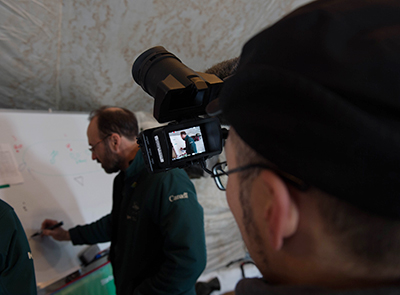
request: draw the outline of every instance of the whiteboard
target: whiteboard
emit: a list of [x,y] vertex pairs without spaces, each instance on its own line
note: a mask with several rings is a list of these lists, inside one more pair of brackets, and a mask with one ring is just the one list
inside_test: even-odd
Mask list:
[[[49,237],[40,237],[28,238],[34,233],[39,230],[42,222],[46,218],[55,219],[64,222],[64,228],[68,229],[76,225],[90,223],[109,213],[112,205],[112,183],[115,175],[106,174],[99,164],[91,159],[91,154],[88,149],[86,130],[89,122],[87,113],[58,113],[34,111],[14,111],[0,109],[0,144],[9,144],[23,178],[23,183],[0,189],[0,198],[12,206],[20,219],[26,233],[33,255],[37,282],[39,286],[43,287],[63,277],[80,268],[79,253],[85,246],[73,246],[71,242],[58,242]],[[109,246],[109,242],[98,246],[102,249]]]

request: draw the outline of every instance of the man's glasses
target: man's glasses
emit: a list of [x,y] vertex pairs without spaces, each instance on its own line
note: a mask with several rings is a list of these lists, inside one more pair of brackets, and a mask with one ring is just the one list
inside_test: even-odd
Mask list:
[[251,164],[241,167],[236,168],[232,170],[227,169],[227,161],[218,163],[213,167],[212,172],[212,176],[217,186],[220,190],[224,191],[226,190],[226,186],[228,179],[229,174],[235,173],[254,168],[258,168],[271,170],[280,176],[283,180],[287,181],[299,189],[303,191],[307,189],[310,186],[300,179],[294,176],[271,166],[263,164]]
[[109,134],[107,135],[102,139],[100,140],[95,144],[91,147],[90,146],[89,150],[92,154],[95,150],[95,147],[100,143],[102,142],[107,138],[113,134]]

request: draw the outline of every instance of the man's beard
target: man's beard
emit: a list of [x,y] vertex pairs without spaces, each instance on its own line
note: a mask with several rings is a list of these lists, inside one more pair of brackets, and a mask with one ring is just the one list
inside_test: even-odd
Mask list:
[[106,173],[110,174],[113,173],[120,171],[122,164],[123,160],[119,155],[112,153],[112,152],[108,145],[105,145],[105,155],[104,159],[102,163],[102,166]]
[[[254,179],[250,177],[250,179],[242,180],[242,184],[239,189],[239,199],[241,204],[243,217],[242,216],[242,221],[247,238],[248,242],[252,244],[251,249],[256,252],[250,254],[257,254],[258,261],[257,262],[259,268],[261,272],[269,265],[268,260],[264,252],[262,245],[264,244],[260,229],[258,227],[255,222],[254,217],[254,213],[250,203],[250,192],[252,184]],[[249,248],[250,245],[245,245]]]

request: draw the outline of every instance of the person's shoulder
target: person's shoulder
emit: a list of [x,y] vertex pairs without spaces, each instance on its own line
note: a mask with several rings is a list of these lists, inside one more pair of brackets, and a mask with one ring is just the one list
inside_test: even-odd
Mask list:
[[182,169],[178,168],[175,168],[164,172],[160,172],[152,174],[150,173],[148,177],[148,181],[151,181],[152,183],[157,182],[157,183],[166,185],[169,187],[192,187],[193,184],[190,179],[186,172]]
[[13,212],[14,211],[13,207],[12,207],[7,203],[4,201],[0,199],[0,216],[1,216],[9,212]]
[[[263,279],[259,278],[244,278],[238,282],[235,289],[236,293],[234,294],[251,294],[255,295],[262,294],[292,294],[290,293],[291,292],[287,293],[274,292],[270,285],[266,283]],[[277,291],[279,290],[274,290]]]
[[4,222],[10,223],[11,222],[17,218],[15,213],[13,207],[11,206],[7,203],[2,200],[0,200],[0,219]]
[[179,168],[175,168],[165,172],[168,173],[164,176],[169,177],[182,179],[189,180],[189,178],[187,174],[183,169]]
[[147,178],[149,178],[153,180],[175,180],[177,179],[184,180],[188,179],[189,181],[189,178],[186,172],[182,169],[178,168],[176,168],[162,172],[152,173],[147,173]]

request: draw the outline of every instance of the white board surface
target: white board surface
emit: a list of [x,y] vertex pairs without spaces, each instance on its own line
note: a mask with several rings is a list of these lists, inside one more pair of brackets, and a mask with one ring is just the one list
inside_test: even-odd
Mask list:
[[[20,219],[27,235],[34,259],[37,284],[44,286],[69,274],[80,267],[78,255],[84,246],[74,246],[69,242],[58,242],[48,237],[28,238],[34,233],[39,230],[42,222],[46,218],[55,219],[64,222],[64,228],[68,229],[76,225],[90,223],[109,213],[112,205],[112,184],[114,176],[106,174],[98,163],[92,160],[86,136],[86,130],[89,122],[87,113],[54,113],[33,111],[0,110],[0,144],[9,144],[23,178],[23,183],[0,189],[0,198],[12,206]],[[98,245],[103,249],[110,244]]]

